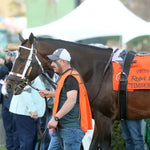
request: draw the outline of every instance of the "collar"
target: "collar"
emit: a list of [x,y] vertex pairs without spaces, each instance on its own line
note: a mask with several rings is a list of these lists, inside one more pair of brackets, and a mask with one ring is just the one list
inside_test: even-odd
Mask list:
[[75,69],[71,67],[72,68],[67,69],[66,71],[61,74],[62,75],[69,71],[70,70],[75,70]]

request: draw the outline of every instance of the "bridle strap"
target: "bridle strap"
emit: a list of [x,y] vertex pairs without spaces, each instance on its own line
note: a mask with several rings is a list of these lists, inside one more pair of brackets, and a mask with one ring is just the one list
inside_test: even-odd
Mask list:
[[33,50],[33,43],[31,47],[32,48],[30,48],[20,45],[19,48],[22,48],[30,51]]
[[11,72],[10,71],[9,75],[13,75],[21,78],[22,80],[22,74]]
[[[25,75],[30,65],[32,60],[33,50],[33,43],[30,50],[30,53],[27,60],[24,70],[22,74],[22,77],[24,80],[25,76]],[[20,46],[22,48],[29,50],[29,48],[22,46],[24,47]]]

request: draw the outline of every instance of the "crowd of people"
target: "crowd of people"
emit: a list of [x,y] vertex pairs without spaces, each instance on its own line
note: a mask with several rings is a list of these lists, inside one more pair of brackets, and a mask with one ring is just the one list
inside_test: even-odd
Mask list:
[[[43,75],[40,75],[32,81],[32,86],[37,87],[41,90],[37,91],[28,85],[24,88],[23,92],[19,95],[14,95],[7,93],[6,86],[6,80],[9,73],[12,67],[14,61],[18,51],[6,51],[5,59],[0,68],[0,88],[1,92],[0,97],[0,101],[2,104],[2,116],[4,124],[6,135],[6,148],[9,150],[37,150],[39,146],[38,136],[40,136],[39,139],[40,139],[43,133],[46,132],[44,140],[42,144],[41,150],[80,150],[82,140],[85,135],[86,131],[92,129],[92,119],[90,107],[89,102],[85,88],[80,75],[79,75],[78,71],[71,67],[70,60],[71,62],[71,55],[65,48],[60,48],[55,50],[53,54],[46,56],[52,61],[51,65],[54,71],[46,70],[45,73],[49,78],[55,82],[57,82],[57,86],[56,90],[53,88]],[[125,120],[120,122],[122,131],[126,144],[126,150],[144,150],[144,146],[145,140],[150,146],[150,122],[148,119],[147,122],[145,136],[141,133],[142,120]],[[46,124],[47,116],[45,109],[46,108],[44,98],[46,98],[48,105],[48,124]],[[82,108],[83,104],[79,107],[81,99],[84,104],[90,108],[87,109]],[[87,118],[82,119],[82,115]]]

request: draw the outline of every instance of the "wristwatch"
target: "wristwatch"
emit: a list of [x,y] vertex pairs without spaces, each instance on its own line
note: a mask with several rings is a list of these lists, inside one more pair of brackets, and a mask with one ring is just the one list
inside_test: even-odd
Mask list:
[[56,116],[54,116],[55,121],[59,121],[60,119]]

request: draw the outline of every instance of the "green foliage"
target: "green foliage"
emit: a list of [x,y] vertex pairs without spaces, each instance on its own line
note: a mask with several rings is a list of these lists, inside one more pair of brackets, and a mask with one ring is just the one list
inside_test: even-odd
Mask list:
[[112,129],[112,136],[111,149],[114,150],[126,150],[125,146],[125,142],[123,138],[122,131],[121,130],[120,121],[115,121],[115,122]]
[[134,50],[134,51],[139,53],[144,52],[150,52],[150,36],[148,35],[144,35],[146,36],[142,36],[132,39],[134,40],[130,40],[127,44],[128,45],[126,45],[128,50]]

